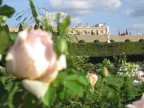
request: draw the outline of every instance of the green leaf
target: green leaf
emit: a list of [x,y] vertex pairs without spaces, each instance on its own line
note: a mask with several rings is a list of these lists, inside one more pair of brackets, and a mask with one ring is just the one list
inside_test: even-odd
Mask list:
[[77,80],[78,78],[79,77],[75,74],[71,74],[73,75],[69,75],[64,79],[67,80]]
[[6,78],[5,76],[4,76],[0,78],[1,83],[4,84],[5,84]]
[[69,76],[68,72],[60,72],[58,75],[57,79],[60,80],[64,79],[68,76]]
[[2,5],[2,0],[0,0],[0,5]]
[[1,94],[5,93],[4,86],[0,81],[0,97],[1,95]]
[[82,87],[78,82],[74,81],[66,81],[65,80],[64,85],[68,90],[72,90],[70,91],[77,96],[82,97],[83,95],[83,88]]
[[78,81],[83,85],[88,86],[89,84],[89,79],[85,76],[79,76]]
[[118,87],[112,84],[108,84],[107,86],[112,89],[116,91],[116,92],[120,92],[118,90]]
[[10,108],[14,108],[13,102],[15,93],[17,92],[19,87],[18,88],[18,84],[13,82],[8,82],[11,84],[6,86],[8,87],[9,85],[10,89],[7,88],[9,92],[8,101],[7,99],[7,104],[9,107]]
[[56,97],[56,89],[54,87],[50,86],[49,87],[49,88],[47,92],[43,98],[42,96],[42,102],[47,106],[51,106],[53,103]]
[[7,5],[2,5],[4,6],[0,7],[0,15],[2,15],[6,16],[10,18],[14,13],[15,12],[14,8],[11,7]]
[[[36,108],[38,106],[38,102],[37,102],[35,97],[31,94],[30,93],[25,96],[24,95],[26,94],[22,94],[23,97],[24,97],[24,101],[22,107],[23,108]],[[18,96],[20,96],[19,94],[16,99],[20,98]],[[19,104],[20,104],[20,103],[19,102]],[[22,98],[22,97],[21,97],[21,98]]]
[[89,81],[87,77],[86,79],[86,76],[82,75],[77,75],[74,74],[67,76],[65,80],[70,80],[77,81],[79,84],[84,85],[89,85]]
[[36,10],[35,6],[33,2],[33,0],[29,0],[29,2],[31,10],[33,17],[35,20],[36,24],[38,24],[39,26],[38,14]]
[[9,33],[3,30],[1,31],[0,32],[0,53],[4,53],[4,51],[8,49],[10,47],[11,43],[10,35],[8,34]]
[[76,67],[76,65],[72,57],[70,56],[68,56],[67,59],[67,63],[68,67],[67,65],[68,69],[70,67]]
[[67,28],[69,27],[70,23],[70,16],[67,16],[64,20],[61,26],[60,27],[60,33],[61,31],[60,35],[63,35],[61,36],[65,35],[66,31],[67,33]]
[[66,72],[60,72],[57,77],[55,81],[52,83],[54,87],[58,87],[61,83],[62,84],[65,79],[69,74]]
[[62,91],[58,94],[58,95],[61,100],[63,100],[65,97],[65,90],[64,90]]
[[17,34],[13,33],[10,34],[10,39],[13,41],[15,41],[17,37]]

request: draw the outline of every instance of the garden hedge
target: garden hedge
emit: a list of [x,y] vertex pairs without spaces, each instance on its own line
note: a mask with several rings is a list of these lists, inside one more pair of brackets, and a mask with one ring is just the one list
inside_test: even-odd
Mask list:
[[69,46],[69,51],[71,55],[78,56],[89,56],[98,57],[111,56],[123,54],[130,55],[144,55],[144,43],[142,42],[116,42],[114,43],[73,43],[70,45]]

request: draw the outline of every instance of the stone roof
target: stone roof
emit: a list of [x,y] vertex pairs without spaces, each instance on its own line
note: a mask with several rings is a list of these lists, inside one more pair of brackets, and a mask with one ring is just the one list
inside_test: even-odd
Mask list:
[[81,23],[77,25],[76,28],[83,28],[82,24]]
[[85,27],[87,28],[91,28],[89,24],[87,23]]

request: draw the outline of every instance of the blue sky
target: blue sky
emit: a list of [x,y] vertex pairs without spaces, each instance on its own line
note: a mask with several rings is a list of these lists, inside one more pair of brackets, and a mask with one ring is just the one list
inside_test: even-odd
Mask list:
[[[106,23],[106,25],[110,26],[110,30],[111,34],[117,34],[119,29],[120,33],[121,32],[125,31],[126,29],[133,34],[136,34],[137,32],[142,33],[144,33],[144,0],[34,0],[34,3],[36,7],[45,8],[51,12],[63,12],[71,15],[71,25],[76,25],[80,23],[82,23],[84,27],[85,26],[87,22],[88,23],[92,26],[99,23]],[[7,4],[15,8],[16,12],[15,14],[23,10],[29,9],[29,4],[28,0],[3,0],[3,4]],[[17,25],[16,18],[14,14],[12,18],[8,19],[7,23],[10,25]]]

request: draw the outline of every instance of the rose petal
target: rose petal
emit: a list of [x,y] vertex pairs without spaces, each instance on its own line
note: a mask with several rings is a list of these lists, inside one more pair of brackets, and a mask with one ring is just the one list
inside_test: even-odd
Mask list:
[[137,108],[133,105],[131,104],[129,104],[125,106],[127,107],[125,108]]
[[49,83],[41,82],[42,81],[30,80],[25,79],[27,80],[23,80],[22,83],[25,88],[34,95],[38,98],[40,98],[44,96],[48,89],[49,85]]
[[61,69],[66,69],[67,67],[66,60],[66,56],[65,55],[61,55],[58,60],[57,63],[57,67],[56,67],[58,71],[63,70]]
[[96,83],[98,79],[98,76],[97,75],[92,73],[88,73],[88,75],[87,75],[89,79],[91,86],[94,86]]
[[59,71],[55,70],[54,71],[50,73],[46,76],[41,77],[36,80],[38,80],[46,83],[50,83],[49,84],[56,79],[57,76]]
[[144,99],[140,99],[140,100],[133,102],[133,105],[137,108],[144,108]]

